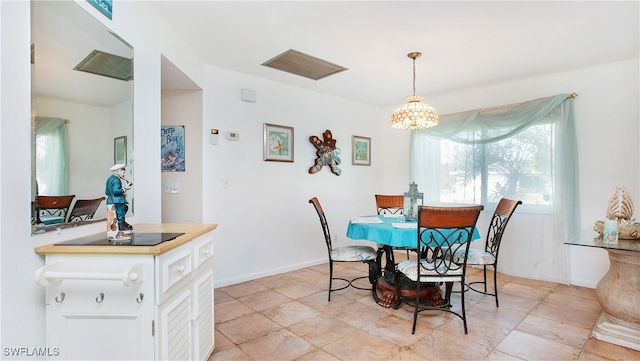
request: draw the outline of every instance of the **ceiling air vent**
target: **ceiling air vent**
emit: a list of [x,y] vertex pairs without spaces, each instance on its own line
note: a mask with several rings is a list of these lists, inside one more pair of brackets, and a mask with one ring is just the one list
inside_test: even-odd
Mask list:
[[94,50],[73,69],[77,70],[108,77],[121,80],[128,81],[132,79],[133,68],[132,59],[123,57],[116,55],[103,52],[96,50]]
[[348,69],[343,67],[326,61],[291,49],[267,61],[261,65],[309,78],[314,80],[318,80]]

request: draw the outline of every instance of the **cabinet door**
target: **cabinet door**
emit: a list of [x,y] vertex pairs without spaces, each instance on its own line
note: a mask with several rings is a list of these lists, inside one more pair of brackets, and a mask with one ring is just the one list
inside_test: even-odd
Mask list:
[[214,314],[213,281],[213,270],[209,266],[207,271],[197,277],[194,283],[194,292],[193,296],[195,321],[194,319],[194,335],[193,340],[194,360],[206,360],[214,349]]
[[[47,344],[60,350],[57,359],[74,360],[141,360],[153,358],[153,347],[152,326],[154,305],[150,296],[148,300],[140,299],[140,290],[126,289],[121,285],[108,284],[98,285],[93,282],[63,281],[64,285],[52,287],[47,306]],[[153,295],[153,290],[146,294]]]
[[158,322],[157,333],[157,344],[158,348],[156,356],[157,360],[193,360],[192,351],[192,321],[193,317],[191,305],[192,303],[190,287],[186,287],[169,299],[157,307],[158,311],[157,318]]
[[104,263],[100,263],[105,259],[95,258],[90,262],[86,260],[79,261],[71,257],[61,260],[66,271],[73,275],[101,271],[118,270],[139,262],[143,264],[142,282],[136,285],[126,286],[118,280],[74,279],[66,279],[50,284],[46,290],[46,332],[47,344],[50,349],[57,348],[59,354],[50,358],[52,360],[146,360],[154,358],[154,344],[152,325],[154,316],[152,259],[114,260]]

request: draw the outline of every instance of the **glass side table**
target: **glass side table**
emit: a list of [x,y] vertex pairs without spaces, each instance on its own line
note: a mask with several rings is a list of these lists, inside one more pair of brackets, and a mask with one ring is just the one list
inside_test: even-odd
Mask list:
[[598,283],[596,287],[596,295],[602,307],[602,311],[592,331],[592,336],[597,339],[640,351],[640,308],[637,304],[640,300],[640,240],[626,240],[620,239],[617,244],[605,243],[601,235],[589,228],[582,231],[579,236],[566,242],[567,245],[601,248],[608,251],[610,263],[609,270]]

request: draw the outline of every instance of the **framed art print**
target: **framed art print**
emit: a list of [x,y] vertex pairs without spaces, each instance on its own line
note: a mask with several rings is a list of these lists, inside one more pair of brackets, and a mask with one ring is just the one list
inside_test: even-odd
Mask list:
[[127,165],[127,138],[128,137],[124,136],[114,138],[114,164],[123,164]]
[[357,136],[353,135],[352,138],[352,165],[362,165],[371,166],[371,138],[367,137]]
[[293,127],[284,126],[264,123],[263,136],[263,141],[264,149],[263,153],[264,157],[264,161],[294,162],[294,131]]
[[185,128],[181,125],[170,125],[168,126],[161,126],[161,172],[185,172]]

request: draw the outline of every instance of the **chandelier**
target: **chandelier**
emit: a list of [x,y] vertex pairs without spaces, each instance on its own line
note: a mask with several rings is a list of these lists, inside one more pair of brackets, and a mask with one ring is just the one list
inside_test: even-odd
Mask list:
[[419,52],[413,52],[408,54],[408,57],[413,60],[413,95],[409,96],[405,98],[406,103],[395,110],[391,116],[391,127],[401,129],[418,129],[429,128],[438,125],[439,121],[439,116],[436,110],[430,105],[422,103],[421,101],[423,97],[415,94],[415,59],[423,55]]

